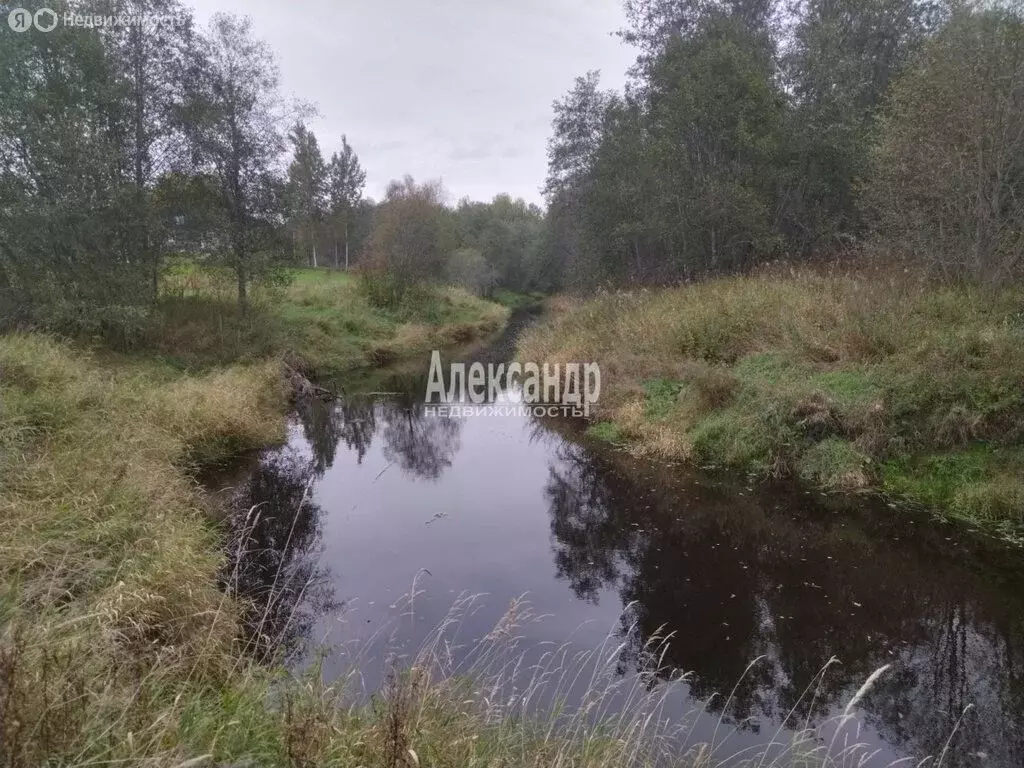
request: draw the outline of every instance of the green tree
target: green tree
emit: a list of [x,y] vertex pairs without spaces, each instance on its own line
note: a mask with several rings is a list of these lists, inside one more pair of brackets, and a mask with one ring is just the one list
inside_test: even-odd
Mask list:
[[933,267],[950,277],[972,277],[992,283],[1006,282],[1024,275],[1024,19],[1017,13],[994,9],[980,12],[960,11],[940,34],[927,43],[894,88],[883,117],[879,142],[872,156],[871,173],[863,188],[864,205],[872,216],[883,244],[896,245],[900,254]]
[[439,180],[418,184],[411,176],[389,183],[384,199],[377,207],[368,244],[368,277],[367,286],[371,299],[383,304],[391,304],[401,299],[413,285],[433,282],[441,278],[456,242],[456,234],[443,203],[445,194]]
[[657,194],[659,189],[659,177],[651,156],[653,148],[649,122],[640,100],[615,97],[607,103],[602,129],[603,137],[594,159],[590,182],[586,189],[583,221],[586,234],[586,251],[593,254],[591,283],[606,279],[657,281],[669,262],[662,233],[666,224],[658,220]]
[[574,87],[563,98],[554,102],[553,135],[548,144],[548,173],[544,191],[549,196],[581,188],[589,178],[593,162],[602,139],[605,110],[613,93],[600,90],[600,73],[595,70],[575,79]]
[[780,0],[624,0],[623,4],[627,25],[616,33],[620,38],[638,49],[638,61],[632,72],[642,87],[649,76],[651,67],[671,45],[700,33],[701,26],[709,16],[729,17],[751,33],[762,36],[770,36],[779,24],[782,12]]
[[566,267],[572,253],[576,251],[573,235],[577,230],[575,226],[576,222],[563,204],[561,196],[556,194],[550,198],[538,239],[526,260],[527,287],[533,290],[552,293],[563,288],[566,283]]
[[285,148],[284,127],[292,116],[285,108],[278,91],[278,75],[274,58],[264,43],[253,38],[250,20],[218,13],[213,19],[192,77],[187,108],[189,132],[200,169],[216,179],[224,215],[210,238],[236,276],[239,308],[247,308],[249,287],[253,280],[277,277],[284,262],[284,250],[279,235],[284,219],[285,183],[279,171],[279,160]]
[[79,324],[88,327],[103,326],[129,304],[140,307],[148,303],[147,265],[137,252],[137,220],[130,216],[135,198],[124,137],[129,123],[125,109],[125,83],[100,31],[59,26],[50,33],[14,33],[3,24],[0,43],[0,313],[9,317],[29,317],[36,321]]
[[446,282],[463,288],[477,296],[489,296],[497,284],[497,275],[480,250],[472,247],[462,247],[453,252],[450,256],[446,266],[445,277]]
[[317,241],[328,204],[328,171],[316,136],[300,121],[291,130],[288,139],[293,149],[293,159],[288,168],[288,194],[295,230],[308,245],[310,249],[312,267],[318,267]]
[[659,217],[679,272],[687,276],[736,268],[772,254],[779,245],[774,224],[774,182],[779,170],[778,148],[781,142],[785,100],[774,79],[774,62],[770,46],[731,16],[713,15],[703,21],[699,32],[670,46],[653,65],[648,98],[651,161],[660,169],[656,192]]
[[536,206],[527,204],[523,199],[513,199],[507,195],[497,195],[491,203],[475,202],[465,199],[460,202],[456,212],[459,221],[460,237],[465,246],[480,253],[494,277],[494,284],[516,290],[523,290],[528,286],[527,261],[538,246],[543,227],[543,212]]
[[193,56],[196,44],[191,12],[175,0],[115,0],[106,11],[114,15],[132,17],[137,23],[104,29],[101,33],[113,67],[122,85],[119,91],[122,102],[119,113],[126,126],[120,130],[135,192],[130,215],[136,240],[135,251],[149,267],[153,300],[158,297],[164,233],[161,229],[161,218],[153,197],[154,185],[161,175],[181,166],[186,151],[179,116],[184,97],[184,75],[188,60]]
[[343,134],[341,152],[333,153],[328,166],[328,203],[334,237],[334,256],[335,266],[339,266],[338,234],[342,236],[344,244],[344,264],[346,271],[350,264],[350,234],[358,214],[366,179],[366,174],[361,165],[358,157]]
[[572,89],[561,99],[554,102],[553,134],[548,143],[548,172],[543,191],[548,201],[549,210],[556,211],[556,225],[548,230],[546,241],[548,274],[552,274],[552,268],[576,288],[585,288],[594,285],[598,271],[593,251],[588,246],[585,222],[587,197],[596,158],[603,139],[606,111],[614,93],[600,89],[600,73],[591,71],[577,78]]
[[935,28],[942,18],[939,3],[926,0],[807,0],[801,4],[790,47],[783,63],[793,98],[787,133],[790,171],[783,180],[784,228],[797,250],[807,253],[844,243],[861,228],[855,201],[855,185],[866,169],[876,111],[895,76],[903,69],[909,56]]

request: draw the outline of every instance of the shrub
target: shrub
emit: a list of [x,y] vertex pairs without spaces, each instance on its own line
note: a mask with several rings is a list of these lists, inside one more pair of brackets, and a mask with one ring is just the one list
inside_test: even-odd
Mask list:
[[823,488],[850,491],[864,488],[870,483],[866,470],[867,458],[850,443],[838,438],[829,438],[813,445],[799,460],[797,470],[802,479]]
[[143,340],[151,324],[150,310],[144,306],[112,304],[96,306],[84,303],[62,302],[38,314],[39,324],[70,337],[89,337],[98,339],[111,348],[121,351],[128,351],[138,346]]
[[384,283],[373,293],[379,300],[390,301],[413,284],[437,280],[443,273],[453,240],[448,214],[443,205],[444,191],[439,182],[429,182],[419,185],[409,176],[402,182],[392,182],[383,201],[375,213],[366,259],[369,272]]
[[475,296],[489,296],[497,284],[497,275],[495,271],[488,263],[479,249],[471,248],[462,248],[453,252],[449,258],[445,273],[446,282],[464,289]]

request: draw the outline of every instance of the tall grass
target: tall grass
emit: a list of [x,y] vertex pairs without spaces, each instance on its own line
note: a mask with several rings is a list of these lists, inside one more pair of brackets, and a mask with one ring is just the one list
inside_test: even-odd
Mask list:
[[[597,360],[603,367],[599,434],[613,434],[639,452],[713,465],[729,464],[766,475],[792,474],[829,491],[877,488],[927,504],[980,527],[1015,538],[1024,527],[1024,351],[1024,306],[1018,289],[991,291],[968,285],[937,285],[905,273],[823,275],[810,273],[732,277],[667,290],[605,293],[586,301],[566,302],[548,324],[529,331],[519,346],[523,359],[553,362]],[[961,484],[942,484],[934,462],[960,468]]]
[[92,353],[38,333],[0,336],[0,720],[0,764],[15,766],[151,761],[173,764],[221,746],[233,755],[268,755],[273,763],[293,764],[291,716],[266,706],[273,674],[252,662],[253,650],[242,629],[249,611],[239,596],[220,590],[223,534],[211,523],[210,502],[194,480],[198,469],[283,438],[286,401],[280,359],[322,375],[407,355],[498,329],[507,310],[449,289],[438,289],[420,303],[387,313],[372,310],[347,276],[323,271],[301,270],[290,285],[254,294],[252,311],[243,315],[233,306],[232,286],[216,272],[179,264],[168,272],[157,312],[126,339],[145,353],[126,358],[98,345]]
[[290,284],[254,292],[249,313],[239,314],[231,292],[233,286],[216,271],[180,264],[166,275],[154,324],[144,341],[145,347],[184,367],[201,368],[225,363],[258,361],[287,353],[312,374],[324,377],[429,351],[433,348],[482,336],[500,329],[508,310],[455,288],[432,286],[413,290],[404,300],[386,308],[370,303],[355,276],[331,270],[296,269]]
[[53,757],[68,761],[94,749],[96,734],[119,733],[106,747],[112,757],[126,749],[124,728],[140,734],[135,716],[145,718],[165,686],[216,678],[238,633],[230,610],[224,611],[215,578],[219,558],[217,533],[207,524],[203,498],[190,474],[197,464],[225,458],[236,451],[283,438],[283,389],[276,364],[227,369],[201,378],[182,376],[155,364],[102,364],[66,345],[36,334],[0,337],[0,550],[4,584],[0,598],[3,638],[0,715],[6,764],[36,766]]
[[[819,766],[823,768],[874,765],[873,748],[863,740],[856,706],[888,668],[882,667],[855,692],[842,712],[818,713],[815,701],[824,677],[837,659],[827,662],[776,730],[755,746],[738,747],[739,726],[726,721],[734,693],[744,681],[704,702],[688,698],[688,676],[665,668],[664,661],[672,637],[652,637],[635,653],[641,664],[636,674],[623,674],[618,662],[637,629],[629,625],[630,607],[625,608],[625,630],[610,632],[598,647],[580,649],[570,642],[552,643],[537,653],[530,652],[526,638],[530,626],[542,621],[524,597],[514,601],[504,616],[484,638],[466,648],[459,637],[466,618],[485,599],[479,595],[462,595],[409,662],[407,672],[390,674],[377,711],[384,716],[385,755],[415,754],[418,761],[430,765],[585,766],[589,768],[676,766],[695,768]],[[806,703],[808,715],[797,717],[796,709]],[[754,659],[746,672],[762,661]]]

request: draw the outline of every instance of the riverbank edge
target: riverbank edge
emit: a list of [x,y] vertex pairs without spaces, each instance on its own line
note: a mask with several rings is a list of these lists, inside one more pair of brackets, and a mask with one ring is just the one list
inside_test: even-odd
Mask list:
[[[392,713],[388,731],[377,712],[343,706],[343,689],[325,686],[312,678],[300,680],[251,660],[240,626],[241,607],[219,587],[224,541],[212,517],[211,500],[194,479],[200,469],[282,441],[292,393],[288,382],[290,362],[306,368],[300,350],[281,357],[187,372],[148,354],[119,354],[85,348],[38,332],[0,335],[0,525],[5,543],[5,588],[0,603],[0,721],[5,723],[0,749],[4,765],[153,760],[173,764],[250,760],[269,765],[377,764],[385,753],[423,730],[394,718],[409,718],[413,712]],[[417,326],[412,336],[397,330],[394,351],[381,364],[414,357],[433,348],[496,332],[509,311],[499,308],[475,322]],[[483,733],[488,730],[438,689],[418,692],[417,708]],[[402,678],[390,693],[398,705],[415,686]],[[327,373],[356,375],[367,366],[355,364]]]
[[227,365],[282,358],[315,380],[339,379],[361,369],[372,369],[411,358],[436,348],[462,344],[498,331],[509,317],[509,308],[449,286],[425,286],[406,295],[398,304],[381,306],[371,302],[358,275],[325,268],[293,268],[288,286],[255,290],[246,313],[240,312],[220,273],[184,261],[168,268],[164,280],[163,295],[137,340],[134,352],[183,371],[200,372]]
[[[96,354],[43,334],[0,335],[0,524],[5,552],[5,588],[0,595],[0,682],[1,762],[12,767],[110,762],[170,765],[386,766],[500,764],[512,767],[570,763],[592,767],[654,764],[664,752],[669,724],[653,717],[662,695],[654,690],[637,699],[636,711],[601,726],[586,717],[537,721],[488,698],[498,681],[435,677],[429,654],[396,673],[368,705],[353,706],[344,681],[326,686],[316,665],[299,679],[281,668],[255,663],[241,631],[242,607],[217,582],[224,561],[223,534],[211,520],[210,498],[193,478],[199,468],[282,440],[290,396],[279,359],[187,373],[147,356]],[[816,732],[801,733],[782,755],[807,755],[820,749]],[[678,765],[700,764],[710,747],[690,744]],[[515,612],[494,636],[516,637]],[[491,651],[505,660],[502,644]]]
[[990,291],[967,285],[939,286],[918,276],[806,275],[731,277],[680,287],[646,291],[605,293],[589,299],[559,297],[546,320],[519,339],[520,358],[547,362],[598,361],[603,369],[602,393],[587,430],[589,437],[641,456],[737,470],[762,478],[792,477],[818,492],[879,495],[895,507],[912,507],[1019,546],[1024,544],[1024,397],[1015,383],[1024,373],[1024,326],[1019,298],[1014,290]]
[[[87,348],[40,333],[0,335],[0,534],[4,543],[4,588],[0,593],[0,763],[16,768],[49,764],[142,763],[171,766],[434,766],[576,764],[590,766],[649,765],[640,755],[658,752],[662,725],[646,705],[608,725],[566,719],[537,721],[504,710],[505,703],[488,700],[497,681],[436,676],[443,655],[422,654],[396,670],[369,703],[354,705],[345,680],[326,685],[316,665],[298,678],[284,668],[254,658],[244,629],[245,607],[222,585],[225,533],[215,522],[215,502],[195,478],[203,468],[282,441],[293,394],[285,361],[276,358],[186,372],[147,353],[128,355]],[[513,651],[517,616],[514,610],[495,637],[508,636]],[[814,750],[816,734],[806,733],[794,748]],[[650,692],[637,698],[655,708],[660,697]],[[501,644],[490,649],[495,658],[504,658]]]

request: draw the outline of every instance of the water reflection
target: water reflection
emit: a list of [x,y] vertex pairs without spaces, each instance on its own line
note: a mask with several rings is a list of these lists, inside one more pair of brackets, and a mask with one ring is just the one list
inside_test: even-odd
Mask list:
[[223,582],[247,607],[243,619],[257,655],[280,653],[286,658],[299,657],[319,616],[339,609],[329,569],[319,562],[324,511],[314,500],[315,483],[333,466],[342,443],[361,465],[379,430],[385,457],[405,473],[422,480],[438,480],[459,449],[460,421],[446,418],[424,418],[422,405],[410,397],[381,402],[359,397],[335,404],[309,397],[297,403],[294,416],[304,439],[301,450],[293,444],[264,453],[250,470],[231,501],[233,535]]
[[[485,578],[514,595],[528,590],[542,598],[555,623],[548,641],[560,641],[578,624],[581,605],[591,605],[600,622],[623,611],[618,670],[624,676],[648,665],[643,653],[651,637],[672,634],[664,664],[673,671],[690,671],[689,695],[751,733],[836,712],[877,666],[893,665],[862,705],[870,728],[901,754],[937,754],[956,727],[944,765],[1024,765],[1024,651],[1024,585],[1017,556],[979,545],[954,544],[963,536],[858,502],[832,507],[791,488],[751,488],[710,483],[679,468],[655,466],[585,447],[565,425],[507,425],[503,430],[477,420],[427,418],[413,395],[333,404],[311,402],[298,409],[289,447],[265,454],[237,494],[232,584],[254,607],[246,618],[262,653],[277,648],[295,656],[324,614],[337,613],[339,588],[372,604],[394,600],[394,584],[422,565],[446,564],[448,591],[475,590]],[[461,516],[458,530],[424,526],[433,510]],[[322,539],[329,520],[336,546],[322,565]],[[339,514],[358,502],[370,506],[357,522]],[[538,523],[549,529],[550,554],[535,536]],[[818,684],[820,667],[833,656],[842,660]],[[475,462],[455,466],[464,442]],[[515,493],[514,509],[492,508]],[[500,607],[505,595],[488,585]],[[536,513],[521,504],[535,498]],[[743,676],[751,659],[763,659]]]
[[361,463],[370,448],[377,428],[374,401],[355,398],[334,403],[311,397],[302,399],[296,404],[295,415],[302,426],[304,436],[313,454],[314,470],[320,476],[333,465],[338,446],[343,442],[347,448],[355,454],[357,463]]
[[453,457],[461,446],[459,438],[461,422],[450,418],[435,418],[424,419],[418,409],[404,408],[391,411],[384,419],[385,425],[382,435],[385,443],[384,453],[389,460],[398,464],[403,471],[424,479],[437,480],[445,469],[451,466]]
[[[919,754],[938,754],[970,704],[944,764],[975,765],[983,756],[996,765],[1024,765],[1022,643],[1024,582],[1013,567],[973,562],[971,552],[955,552],[930,523],[918,530],[896,518],[865,519],[853,510],[829,510],[792,490],[753,494],[741,489],[720,489],[678,479],[624,459],[613,462],[567,442],[558,450],[546,488],[558,572],[579,599],[597,601],[602,591],[613,587],[624,605],[638,603],[641,634],[646,638],[666,628],[674,633],[666,661],[675,668],[693,671],[691,692],[699,698],[730,691],[752,658],[763,657],[738,686],[726,716],[742,724],[779,723],[792,711],[802,721],[813,705],[817,711],[835,710],[877,666],[892,662],[893,668],[864,703],[870,722],[887,741]],[[803,696],[825,660],[835,655],[842,661],[825,678],[815,697]]]
[[255,654],[259,657],[279,654],[291,659],[299,654],[316,621],[324,612],[337,608],[329,570],[320,564],[318,555],[323,523],[323,510],[311,500],[310,494],[322,457],[312,460],[294,450],[286,449],[268,453],[260,458],[246,480],[237,490],[233,501],[232,538],[229,549],[229,559],[223,579],[227,588],[241,599],[244,609],[243,620]]
[[[788,486],[769,488],[726,483],[676,467],[641,462],[588,445],[570,424],[495,417],[443,418],[423,413],[424,374],[416,370],[405,376],[392,372],[350,387],[341,403],[306,402],[298,405],[288,446],[264,453],[237,493],[231,583],[254,606],[247,618],[263,653],[280,644],[294,657],[306,642],[318,643],[332,631],[374,637],[417,573],[431,574],[402,647],[414,648],[462,591],[489,593],[489,607],[466,619],[466,638],[485,636],[511,600],[527,592],[547,621],[524,630],[524,641],[540,649],[569,637],[591,648],[602,642],[607,627],[620,621],[617,672],[626,676],[651,666],[644,652],[653,637],[672,635],[664,663],[671,671],[689,671],[689,695],[718,713],[752,740],[781,724],[836,713],[875,668],[893,665],[861,705],[873,744],[885,749],[885,756],[939,754],[957,723],[943,766],[1024,766],[1024,582],[1020,555],[968,540],[962,534],[861,500],[821,500]],[[338,616],[338,595],[359,601],[357,620]],[[325,669],[344,673],[345,658],[328,658]],[[840,660],[818,684],[820,669],[833,655]],[[493,353],[495,363],[507,358],[507,349]],[[374,691],[373,669],[364,678]]]

